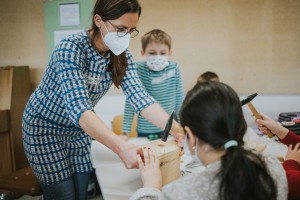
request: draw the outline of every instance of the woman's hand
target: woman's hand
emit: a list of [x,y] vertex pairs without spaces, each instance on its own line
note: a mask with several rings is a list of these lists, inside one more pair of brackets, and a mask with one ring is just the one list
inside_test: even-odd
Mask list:
[[138,166],[136,158],[138,151],[140,151],[141,148],[137,145],[129,142],[125,142],[121,145],[120,146],[120,150],[118,154],[121,159],[123,162],[126,168],[130,169],[133,168],[137,168]]
[[86,133],[88,134],[93,138],[106,146],[119,156],[124,163],[127,169],[128,168],[137,168],[137,162],[136,157],[139,146],[125,141],[124,138],[122,138],[111,131],[109,127],[93,112],[89,110],[88,110],[84,112],[79,120],[79,124]]
[[292,146],[293,145],[289,145],[289,147],[285,160],[294,160],[298,162],[300,165],[300,151],[299,146],[300,148],[300,143],[298,143],[294,146],[294,150]]
[[180,152],[180,156],[183,155],[183,145],[182,143],[185,137],[184,131],[182,127],[175,121],[173,121],[173,124],[171,130],[171,134],[174,136],[175,140],[176,142],[177,140],[177,145],[181,151]]
[[158,159],[151,149],[147,149],[145,146],[143,149],[143,161],[142,159],[140,154],[137,155],[137,159],[139,168],[141,173],[142,180],[144,185],[144,187],[148,187],[160,189],[162,186],[162,178],[160,168],[160,163]]
[[171,129],[171,133],[174,137],[177,142],[182,143],[182,142],[184,139],[184,131],[180,124],[178,122],[174,121],[173,120],[173,124]]
[[260,115],[262,118],[263,119],[258,119],[256,120],[256,124],[259,130],[264,133],[266,134],[266,130],[269,129],[272,133],[276,135],[281,139],[283,139],[288,133],[288,129],[287,129],[279,124],[280,123],[275,122],[274,120],[267,116],[262,113],[260,113]]

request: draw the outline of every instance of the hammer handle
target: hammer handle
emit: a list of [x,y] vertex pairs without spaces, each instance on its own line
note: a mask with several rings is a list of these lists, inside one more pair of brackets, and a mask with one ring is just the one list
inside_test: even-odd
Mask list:
[[[261,117],[255,108],[250,101],[248,104],[247,104],[249,108],[257,120],[258,119],[263,119]],[[266,133],[270,139],[271,138],[275,135],[271,132],[271,131],[267,129],[266,132]]]

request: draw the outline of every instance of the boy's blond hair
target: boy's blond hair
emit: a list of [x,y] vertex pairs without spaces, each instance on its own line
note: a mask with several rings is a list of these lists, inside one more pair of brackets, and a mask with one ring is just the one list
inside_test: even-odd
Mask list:
[[163,31],[158,29],[154,29],[148,32],[144,35],[143,35],[141,40],[142,46],[142,50],[145,51],[146,47],[152,42],[158,42],[164,44],[168,46],[169,50],[171,50],[171,39],[170,35],[169,35]]

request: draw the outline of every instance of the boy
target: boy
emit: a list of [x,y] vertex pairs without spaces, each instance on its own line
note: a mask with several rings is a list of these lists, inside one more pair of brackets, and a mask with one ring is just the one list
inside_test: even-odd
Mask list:
[[[142,47],[141,54],[147,61],[137,62],[137,68],[138,74],[144,86],[148,92],[162,107],[169,115],[175,110],[175,120],[179,120],[179,113],[183,98],[183,93],[181,77],[178,64],[169,60],[171,56],[171,37],[166,33],[158,29],[154,29],[147,33],[142,38]],[[150,139],[158,139],[163,131],[163,130],[155,126],[138,115],[137,128],[138,137],[147,137]],[[134,116],[134,112],[128,100],[126,100],[124,113],[123,128],[124,135],[128,135],[131,131],[131,126]]]

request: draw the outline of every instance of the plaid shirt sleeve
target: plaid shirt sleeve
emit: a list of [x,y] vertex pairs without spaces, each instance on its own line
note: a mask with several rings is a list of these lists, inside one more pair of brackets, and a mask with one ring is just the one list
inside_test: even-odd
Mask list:
[[83,53],[83,49],[77,44],[72,41],[64,40],[56,50],[55,54],[56,58],[57,73],[59,77],[59,82],[62,92],[62,94],[69,117],[72,122],[77,126],[79,126],[79,120],[83,112],[87,110],[93,110],[92,104],[90,100],[86,82],[82,72],[83,64],[85,58]]

